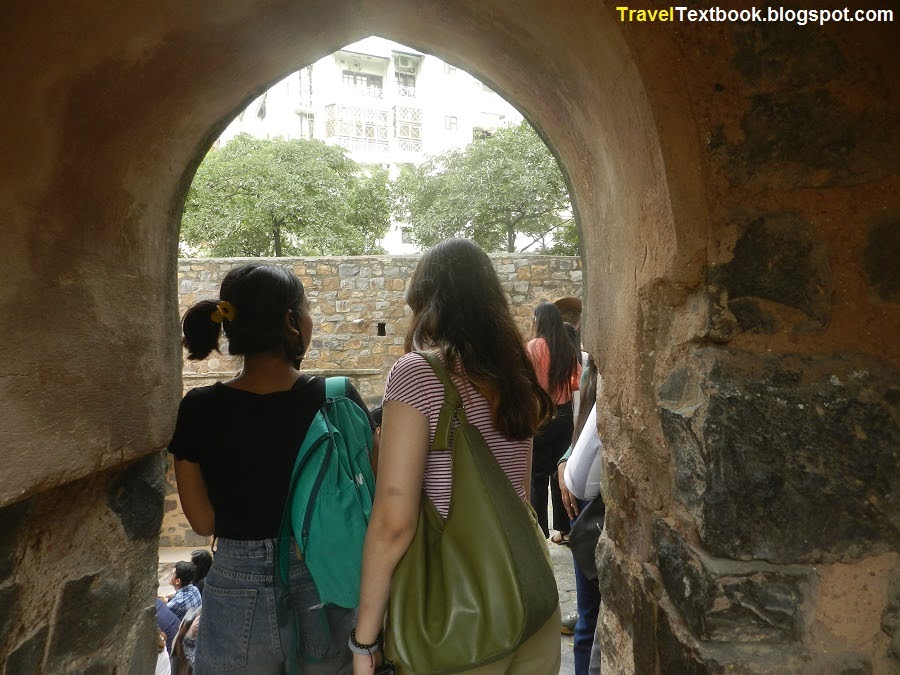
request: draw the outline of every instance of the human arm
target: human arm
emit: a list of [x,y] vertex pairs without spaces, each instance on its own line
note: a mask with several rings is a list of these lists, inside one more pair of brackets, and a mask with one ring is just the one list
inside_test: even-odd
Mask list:
[[566,485],[565,478],[565,472],[568,460],[572,450],[571,446],[569,450],[558,463],[557,476],[561,494],[561,499],[569,518],[573,521],[577,518],[580,511],[577,500]]
[[[363,549],[363,563],[359,606],[355,637],[358,643],[367,644],[374,643],[382,629],[389,596],[391,578],[397,565],[410,545],[416,530],[429,443],[428,419],[422,412],[401,401],[389,400],[384,405],[379,464],[379,474],[373,507]],[[354,674],[372,673],[379,660],[365,655],[354,655]]]
[[597,408],[595,403],[574,446],[570,457],[563,468],[565,485],[572,494],[579,499],[588,500],[595,498],[599,494],[600,474],[602,467],[600,454],[602,445],[597,430]]
[[183,511],[194,532],[202,536],[209,536],[215,533],[215,516],[213,508],[208,496],[206,484],[201,471],[199,463],[176,458],[174,464],[177,487]]
[[214,534],[214,513],[209,498],[206,483],[201,471],[200,463],[209,441],[205,434],[205,421],[210,415],[203,388],[190,391],[181,401],[173,435],[167,448],[174,458],[174,466],[179,498],[183,511],[194,531],[199,535],[206,536]]

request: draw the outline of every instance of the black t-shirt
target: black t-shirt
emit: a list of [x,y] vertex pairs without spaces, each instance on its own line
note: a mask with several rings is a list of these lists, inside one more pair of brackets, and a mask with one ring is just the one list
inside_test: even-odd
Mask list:
[[[261,394],[236,389],[218,382],[214,385],[196,388],[188,392],[181,402],[174,434],[167,448],[176,458],[199,463],[215,515],[215,534],[220,537],[241,540],[255,540],[277,537],[295,459],[311,422],[325,400],[325,382],[324,378],[302,375],[290,390]],[[368,412],[357,390],[348,381],[347,396]]]

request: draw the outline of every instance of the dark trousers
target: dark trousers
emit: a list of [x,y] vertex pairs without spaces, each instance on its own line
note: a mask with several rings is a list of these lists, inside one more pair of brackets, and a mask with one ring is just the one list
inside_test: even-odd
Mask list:
[[[599,673],[599,654],[595,664],[592,664],[592,651],[594,643],[601,599],[598,583],[590,581],[579,568],[578,563],[573,560],[576,589],[576,602],[578,617],[574,630],[573,643],[573,656],[575,675],[590,675],[594,673]],[[591,502],[584,500],[578,500],[580,512]]]
[[539,429],[534,439],[531,484],[531,503],[537,515],[539,524],[545,537],[549,536],[547,503],[548,497],[548,481],[553,513],[553,528],[564,533],[570,530],[569,518],[562,502],[557,475],[557,464],[570,445],[573,432],[573,408],[571,401],[557,406],[556,417]]

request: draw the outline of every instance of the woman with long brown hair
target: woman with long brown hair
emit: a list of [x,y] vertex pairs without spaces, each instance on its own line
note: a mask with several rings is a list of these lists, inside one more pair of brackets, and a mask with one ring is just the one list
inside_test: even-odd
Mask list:
[[[539,425],[551,414],[552,402],[537,380],[491,261],[474,242],[453,238],[437,245],[424,254],[412,277],[406,298],[413,315],[406,341],[407,353],[396,362],[389,374],[386,386],[376,495],[365,542],[359,614],[352,640],[355,674],[371,673],[380,661],[381,633],[388,602],[392,576],[416,534],[422,489],[444,519],[449,513],[452,482],[451,452],[430,450],[444,398],[444,387],[427,360],[413,350],[431,351],[443,363],[462,398],[466,419],[478,429],[520,499],[527,503],[530,486],[531,439]],[[543,626],[507,657],[469,671],[480,673],[556,673],[560,664],[558,608]],[[478,522],[472,522],[472,537],[478,534]]]
[[540,384],[551,396],[556,407],[556,415],[539,429],[534,441],[532,476],[531,502],[538,516],[538,520],[545,537],[549,536],[547,505],[548,501],[548,483],[553,509],[553,529],[557,532],[553,543],[564,543],[570,528],[569,519],[562,501],[558,483],[556,479],[557,464],[569,446],[573,431],[573,392],[579,389],[578,381],[581,373],[580,352],[567,332],[559,308],[555,304],[546,302],[538,305],[534,311],[534,338],[528,342],[527,349],[533,363]]

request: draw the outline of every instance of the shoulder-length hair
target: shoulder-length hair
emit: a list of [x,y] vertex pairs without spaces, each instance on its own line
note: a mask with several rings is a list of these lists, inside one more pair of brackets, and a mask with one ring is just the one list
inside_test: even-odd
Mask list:
[[524,346],[523,339],[511,316],[507,299],[489,257],[475,243],[465,239],[448,239],[434,246],[423,255],[412,276],[405,300],[414,313],[406,338],[406,350],[435,349],[441,351],[449,370],[468,379],[489,402],[496,427],[507,439],[520,440],[533,436],[540,425],[552,415],[553,404],[548,394],[541,388]]
[[572,377],[578,366],[580,355],[580,351],[576,346],[567,331],[560,312],[556,304],[544,302],[539,304],[534,310],[535,322],[534,332],[536,337],[544,339],[547,345],[550,359],[548,378],[548,385],[549,391],[555,393],[567,388]]

